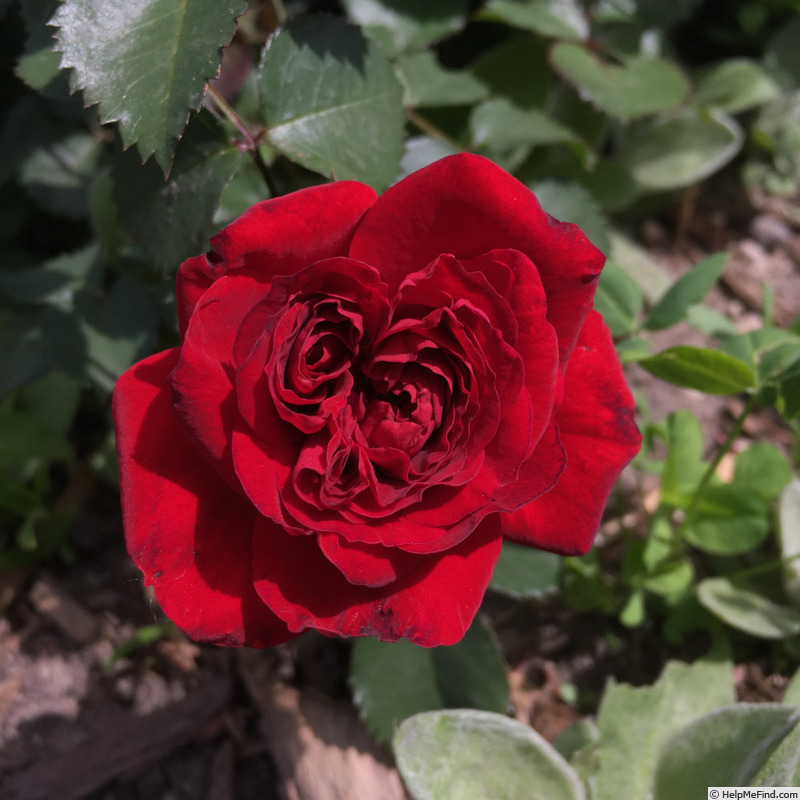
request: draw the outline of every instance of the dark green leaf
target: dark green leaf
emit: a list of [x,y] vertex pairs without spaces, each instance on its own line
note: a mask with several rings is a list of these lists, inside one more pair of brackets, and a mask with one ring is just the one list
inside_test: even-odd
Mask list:
[[343,4],[349,17],[365,30],[366,34],[378,42],[388,55],[392,55],[421,47],[457,31],[465,24],[467,3],[463,0],[438,0],[434,3],[424,0],[344,0]]
[[674,284],[651,311],[644,323],[644,327],[651,330],[663,329],[678,323],[686,317],[689,308],[703,300],[724,270],[729,258],[726,253],[720,253],[708,257],[694,266],[691,270]]
[[433,711],[417,715],[402,724],[394,737],[394,748],[398,767],[405,783],[417,800],[486,800],[491,797],[506,800],[586,800],[583,784],[561,755],[544,739],[530,727],[501,715],[471,710]]
[[[684,728],[668,742],[661,756],[655,778],[654,800],[706,800],[709,796],[707,787],[722,786],[794,786],[800,748],[795,747],[792,753],[784,752],[780,763],[771,759],[784,741],[790,738],[797,742],[797,730],[800,725],[800,710],[791,706],[763,703],[757,704],[741,703],[714,711],[696,720]],[[769,772],[774,776],[772,780],[765,780]],[[758,795],[757,790],[751,790],[753,797]]]
[[784,88],[800,88],[800,18],[795,13],[776,32],[768,44],[764,56],[765,63],[772,73],[778,76]]
[[613,261],[608,261],[600,276],[594,300],[594,309],[601,313],[612,334],[616,337],[625,336],[636,329],[637,319],[643,305],[642,293],[635,281]]
[[544,594],[556,591],[558,587],[558,576],[561,558],[555,554],[505,541],[490,584],[492,589],[517,599],[538,597]]
[[43,208],[58,215],[69,217],[84,217],[88,209],[89,188],[102,148],[100,142],[88,133],[74,131],[60,139],[37,147],[22,163],[19,178],[28,195]]
[[56,0],[22,0],[20,5],[26,25],[28,35],[24,54],[19,59],[15,71],[19,78],[36,90],[52,90],[51,84],[57,80],[63,84],[58,90],[68,89],[67,82],[64,76],[60,74],[60,54],[53,52],[54,42],[51,29],[46,26],[59,4]]
[[754,387],[756,380],[753,370],[744,362],[725,353],[705,348],[689,346],[676,346],[640,361],[639,364],[657,377],[679,386],[696,389],[709,394],[726,395],[739,393]]
[[744,134],[736,121],[719,110],[702,113],[688,107],[675,115],[659,118],[634,130],[631,135],[626,137],[619,161],[622,166],[630,171],[636,181],[644,190],[661,191],[685,187],[698,182],[716,172],[738,153],[744,141]]
[[496,47],[478,59],[472,67],[473,74],[483,83],[488,86],[493,96],[506,98],[519,108],[544,107],[548,97],[548,90],[553,80],[553,75],[547,61],[547,52],[544,40],[531,34],[516,36]]
[[82,386],[80,380],[54,370],[42,378],[23,387],[17,393],[17,406],[18,410],[36,417],[51,429],[63,435],[67,434],[73,422],[80,400]]
[[491,0],[484,7],[480,19],[499,20],[516,27],[529,30],[546,37],[570,40],[578,40],[587,38],[589,33],[589,25],[584,8],[575,0]]
[[697,595],[702,605],[712,613],[732,627],[759,638],[770,639],[782,639],[800,634],[800,610],[779,605],[753,590],[739,586],[726,577],[704,579],[697,586]]
[[142,285],[125,276],[117,282],[106,300],[101,303],[88,296],[81,297],[79,307],[81,332],[86,343],[86,359],[84,368],[87,374],[100,388],[110,392],[122,372],[154,349],[157,320],[155,309]]
[[98,249],[94,244],[81,250],[59,256],[46,262],[36,269],[7,270],[0,273],[0,291],[18,304],[49,304],[68,312],[73,308],[74,294],[80,289],[97,288],[101,272]]
[[772,76],[757,62],[743,58],[724,61],[705,71],[698,79],[694,99],[699,105],[713,106],[732,114],[747,110],[762,104],[776,97],[779,93],[779,88]]
[[0,413],[0,440],[4,444],[0,450],[0,468],[19,468],[29,459],[39,459],[46,462],[57,460],[69,460],[72,455],[72,449],[62,436],[36,417],[28,414],[8,411]]
[[165,272],[174,272],[187,257],[207,251],[211,223],[223,192],[240,162],[241,154],[227,145],[218,130],[201,115],[190,124],[176,151],[174,163],[169,179],[165,180],[157,166],[151,163],[142,165],[131,151],[121,154],[114,168],[114,198],[118,208],[120,223],[149,261]]
[[577,88],[579,92],[599,108],[619,119],[626,121],[673,108],[679,104],[688,92],[688,83],[680,71],[672,63],[662,60],[637,57],[630,58],[624,65],[620,66],[604,62],[589,49],[577,44],[560,43],[551,48],[550,57],[554,69]]
[[398,723],[415,713],[447,707],[473,707],[491,711],[504,711],[507,703],[508,687],[501,653],[491,631],[476,619],[460,643],[448,647],[422,648],[403,640],[393,643],[384,643],[372,638],[361,638],[356,641],[351,662],[351,681],[355,701],[369,728],[377,738],[390,742]]
[[338,179],[355,179],[368,183],[378,190],[385,189],[396,177],[403,148],[405,112],[402,102],[402,88],[391,65],[376,44],[364,38],[360,30],[335,17],[309,16],[290,21],[269,43],[265,51],[259,81],[269,143],[284,155],[310,169]]
[[577,184],[549,180],[536,183],[530,187],[534,192],[545,211],[556,219],[577,224],[597,248],[607,254],[611,248],[607,230],[607,223],[588,191]]
[[469,72],[444,69],[439,63],[434,54],[429,51],[401,57],[395,64],[406,91],[405,104],[414,107],[464,105],[471,105],[485,99],[488,93],[488,87]]
[[152,154],[165,173],[169,170],[176,143],[187,123],[191,111],[199,109],[203,99],[206,81],[216,76],[221,60],[221,48],[233,37],[235,18],[246,10],[245,0],[138,0],[132,3],[121,0],[65,0],[51,23],[59,28],[55,38],[63,55],[62,66],[74,69],[71,82],[74,89],[81,89],[88,104],[98,103],[102,122],[118,121],[125,147],[135,142],[144,160]]

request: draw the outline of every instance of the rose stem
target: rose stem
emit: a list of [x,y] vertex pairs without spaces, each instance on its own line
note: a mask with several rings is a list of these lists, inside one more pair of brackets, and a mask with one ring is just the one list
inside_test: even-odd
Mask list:
[[693,495],[692,499],[683,521],[676,532],[676,539],[681,540],[686,526],[691,522],[716,471],[723,458],[731,449],[733,444],[741,433],[746,419],[756,406],[756,394],[751,394],[744,408],[735,421],[733,426],[727,437],[703,475],[701,480]]
[[274,181],[272,174],[259,149],[257,140],[250,131],[245,123],[210,82],[207,86],[207,98],[212,100],[217,110],[235,127],[242,137],[247,150],[251,153],[259,170],[263,177],[270,193],[273,197],[277,197],[280,193]]

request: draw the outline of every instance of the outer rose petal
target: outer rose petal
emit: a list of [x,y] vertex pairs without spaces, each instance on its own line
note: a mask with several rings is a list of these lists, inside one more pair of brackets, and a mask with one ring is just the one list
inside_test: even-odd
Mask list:
[[181,335],[185,334],[193,310],[199,299],[216,280],[232,270],[245,269],[260,281],[268,282],[276,274],[292,274],[320,259],[346,255],[356,226],[364,213],[375,201],[375,192],[365,184],[349,181],[342,181],[301,190],[257,204],[211,239],[212,251],[208,256],[191,258],[182,264],[177,277],[177,305]]
[[425,560],[425,565],[407,574],[394,583],[379,589],[352,585],[321,555],[314,536],[291,536],[269,520],[263,519],[257,525],[253,541],[255,587],[262,599],[285,620],[293,632],[313,628],[326,633],[347,636],[373,635],[384,641],[394,641],[402,637],[422,646],[448,645],[459,641],[474,618],[486,590],[501,548],[501,537],[497,515],[491,515],[465,541],[448,551]]
[[116,429],[125,534],[130,555],[156,593],[165,613],[194,640],[234,646],[267,646],[286,641],[295,635],[259,599],[252,586],[250,547],[253,528],[258,515],[250,503],[234,492],[200,456],[173,418],[168,375],[179,358],[178,348],[151,356],[124,373],[115,387],[113,410]]
[[233,386],[235,376],[234,345],[241,322],[265,294],[265,286],[257,281],[239,275],[224,278],[211,287],[196,306],[175,367],[170,376],[176,418],[197,449],[237,491],[241,491],[233,466],[231,451],[232,430],[238,414]]
[[474,258],[497,248],[519,250],[533,262],[539,271],[548,299],[548,321],[556,328],[562,365],[568,359],[586,315],[591,307],[597,278],[605,261],[603,254],[593,246],[577,226],[557,221],[545,213],[530,190],[488,159],[470,154],[459,154],[442,159],[414,173],[387,190],[364,216],[352,240],[350,257],[375,265],[393,292],[407,275],[421,269],[441,254],[448,253],[462,259]]
[[619,364],[610,334],[600,315],[592,310],[587,318],[566,372],[563,401],[555,417],[567,456],[566,468],[553,489],[514,513],[502,515],[503,533],[505,537],[527,545],[566,554],[584,553],[589,550],[599,527],[606,500],[622,469],[639,452],[641,437],[633,419],[634,404]]

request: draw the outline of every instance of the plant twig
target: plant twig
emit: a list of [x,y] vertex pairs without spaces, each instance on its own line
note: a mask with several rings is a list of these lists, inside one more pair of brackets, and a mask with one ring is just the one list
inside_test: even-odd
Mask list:
[[252,133],[246,124],[215,87],[209,83],[207,89],[207,96],[213,103],[215,107],[236,129],[242,137],[246,150],[250,152],[265,182],[272,197],[276,197],[280,194],[271,172],[260,151],[258,139]]
[[754,409],[756,404],[756,394],[751,394],[742,411],[737,418],[726,439],[719,449],[715,457],[708,466],[693,494],[692,500],[686,512],[686,516],[677,531],[677,538],[681,540],[683,531],[691,522],[719,465],[726,454],[730,451],[735,440],[740,436],[746,419]]
[[428,135],[445,143],[458,152],[463,152],[464,148],[453,138],[447,134],[432,122],[418,114],[416,110],[412,108],[407,108],[406,111],[408,120],[414,124],[415,126]]

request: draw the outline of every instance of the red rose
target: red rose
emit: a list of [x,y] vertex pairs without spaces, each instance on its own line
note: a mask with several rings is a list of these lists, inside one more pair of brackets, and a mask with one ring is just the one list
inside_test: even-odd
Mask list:
[[603,258],[576,226],[551,219],[524,186],[484,158],[459,154],[420,170],[377,198],[369,187],[350,181],[324,185],[258,204],[212,239],[211,253],[185,261],[176,278],[182,344],[134,365],[119,381],[113,399],[128,550],[170,617],[194,639],[221,644],[263,646],[281,642],[308,628],[345,636],[372,635],[430,646],[457,642],[476,614],[505,537],[565,554],[589,549],[612,483],[640,446],[630,398],[608,331],[591,305]]

